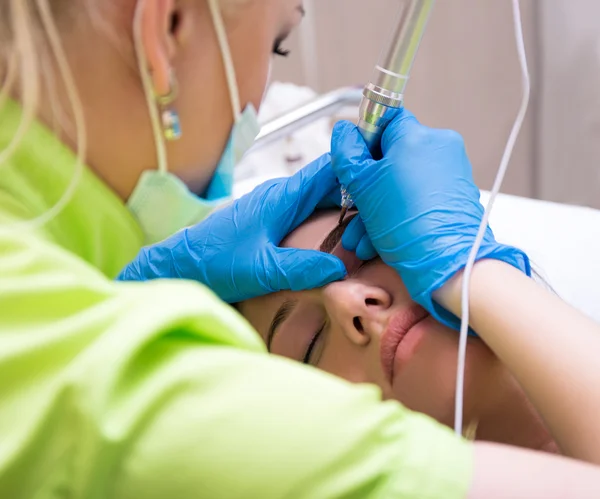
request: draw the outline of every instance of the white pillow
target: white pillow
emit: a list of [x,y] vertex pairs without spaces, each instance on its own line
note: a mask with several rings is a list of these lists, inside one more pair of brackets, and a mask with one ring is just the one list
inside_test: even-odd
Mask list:
[[[520,247],[527,252],[535,268],[558,295],[591,317],[600,322],[600,211],[589,208],[567,205],[501,194],[497,199],[491,215],[490,224],[497,239],[502,242]],[[489,198],[488,193],[482,192],[482,202],[486,204]]]

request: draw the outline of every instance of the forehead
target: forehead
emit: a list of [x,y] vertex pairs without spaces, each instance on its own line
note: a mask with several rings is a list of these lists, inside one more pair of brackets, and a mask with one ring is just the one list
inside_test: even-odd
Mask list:
[[[281,246],[286,247],[304,249],[317,249],[323,240],[338,223],[339,211],[335,210],[328,210],[317,213],[312,216],[283,240]],[[281,304],[288,299],[297,299],[303,295],[307,295],[311,291],[303,292],[282,291],[243,302],[239,304],[239,310],[260,334],[264,339],[274,314]]]
[[338,223],[339,213],[337,210],[326,210],[313,215],[285,238],[280,245],[286,247],[304,249],[314,249],[318,248],[324,239]]

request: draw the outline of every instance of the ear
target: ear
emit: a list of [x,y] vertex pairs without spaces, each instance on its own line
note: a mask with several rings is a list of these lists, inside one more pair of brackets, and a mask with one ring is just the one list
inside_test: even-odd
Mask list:
[[171,91],[171,84],[172,60],[175,54],[176,46],[175,42],[177,33],[179,14],[175,7],[175,0],[143,0],[142,29],[142,41],[146,57],[152,77],[155,93],[160,96],[168,95]]

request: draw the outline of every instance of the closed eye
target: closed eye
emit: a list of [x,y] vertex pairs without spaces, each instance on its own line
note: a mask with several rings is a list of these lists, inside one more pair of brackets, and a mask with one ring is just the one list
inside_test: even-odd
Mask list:
[[316,365],[314,364],[319,361],[317,359],[314,363],[312,357],[319,340],[321,337],[325,328],[325,322],[323,324],[313,337],[307,349],[302,362],[305,364]]

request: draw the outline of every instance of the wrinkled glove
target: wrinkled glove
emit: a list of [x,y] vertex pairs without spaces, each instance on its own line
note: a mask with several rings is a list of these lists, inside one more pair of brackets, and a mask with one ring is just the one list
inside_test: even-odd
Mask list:
[[316,288],[345,277],[346,270],[342,261],[335,256],[317,251],[277,247],[281,241],[319,207],[331,207],[339,201],[339,185],[331,167],[330,157],[326,154],[291,177],[271,180],[259,186],[255,190],[214,213],[198,225],[183,230],[163,242],[142,249],[137,258],[122,271],[118,280],[146,280],[158,278],[181,278],[199,281],[209,287],[224,301],[232,303],[275,292],[290,289],[295,291]]
[[[462,139],[458,133],[448,130],[436,130],[421,125],[411,113],[405,110],[390,123],[384,133],[381,144],[383,159],[374,161],[356,126],[348,122],[336,124],[332,139],[332,163],[339,180],[348,190],[358,209],[360,216],[354,219],[345,231],[342,242],[346,250],[357,251],[359,257],[365,259],[373,257],[373,247],[384,261],[399,273],[413,299],[422,305],[440,321],[455,328],[460,324],[456,318],[434,303],[431,295],[465,266],[485,210],[479,201],[480,193],[473,180],[471,167]],[[529,275],[531,271],[527,255],[518,249],[497,243],[489,226],[477,258],[492,258],[504,261],[520,269]]]

